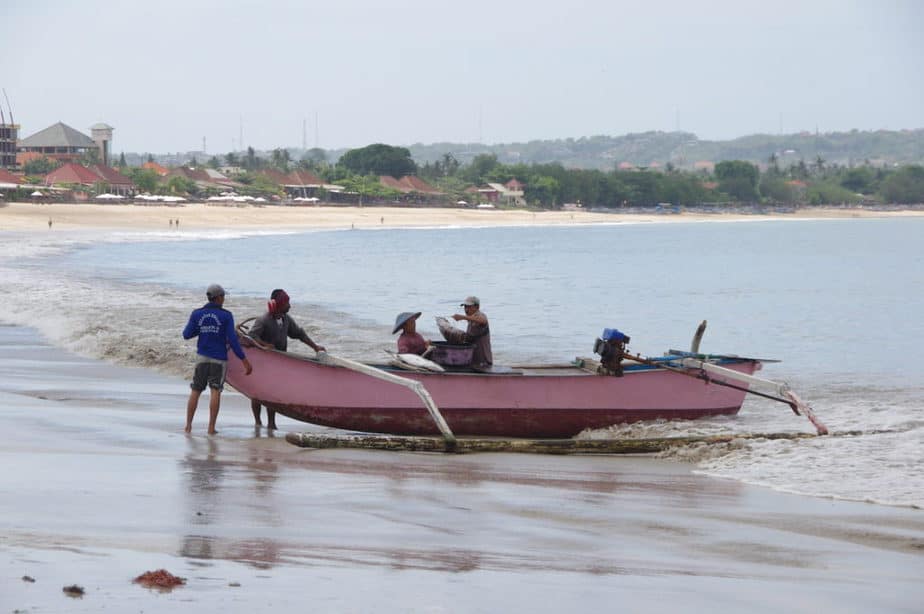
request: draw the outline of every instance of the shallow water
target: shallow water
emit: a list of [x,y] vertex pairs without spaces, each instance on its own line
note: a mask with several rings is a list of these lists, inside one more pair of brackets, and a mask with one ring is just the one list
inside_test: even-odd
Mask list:
[[[586,227],[346,230],[284,234],[248,233],[72,234],[65,245],[38,234],[0,242],[1,270],[7,291],[0,296],[0,321],[37,327],[52,342],[84,354],[179,375],[187,371],[193,347],[178,336],[190,310],[201,303],[204,286],[217,280],[232,292],[228,305],[239,319],[262,312],[268,290],[284,286],[293,298],[293,314],[327,349],[349,357],[378,359],[395,342],[388,332],[399,311],[422,310],[421,331],[435,337],[434,316],[454,313],[462,296],[478,293],[491,322],[496,361],[506,363],[567,360],[587,355],[603,327],[618,327],[632,336],[631,350],[657,355],[669,347],[684,349],[701,318],[710,321],[702,350],[784,359],[781,364],[768,364],[761,375],[790,382],[833,431],[861,430],[864,436],[800,441],[753,441],[722,447],[688,447],[671,456],[697,465],[697,471],[792,492],[901,505],[924,505],[924,477],[917,469],[924,461],[924,376],[913,358],[924,337],[924,256],[924,219],[909,218],[670,224],[624,224]],[[754,399],[734,418],[623,426],[585,434],[588,438],[643,433],[653,436],[813,430],[780,404]]]
[[[468,456],[301,449],[252,426],[247,400],[229,391],[223,400],[218,437],[205,437],[202,407],[189,437],[182,433],[185,383],[179,378],[78,357],[39,342],[33,329],[0,326],[0,404],[5,419],[0,458],[0,607],[3,611],[70,612],[282,611],[343,612],[459,612],[612,610],[614,603],[630,611],[719,612],[915,611],[922,597],[924,522],[919,511],[783,495],[735,481],[692,475],[685,466],[647,458],[477,454]],[[188,580],[186,585],[166,594],[150,591],[130,583],[138,574],[161,567]],[[87,590],[82,600],[65,597],[60,587],[76,583]]]

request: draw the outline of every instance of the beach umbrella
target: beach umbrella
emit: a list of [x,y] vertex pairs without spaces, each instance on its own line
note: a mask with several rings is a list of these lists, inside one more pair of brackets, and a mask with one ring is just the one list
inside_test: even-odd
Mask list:
[[109,193],[102,193],[104,194],[100,194],[95,197],[97,199],[106,200],[115,199],[119,198],[119,197],[113,194]]
[[253,201],[256,202],[266,202],[266,199],[263,197],[258,197]]
[[43,197],[44,195],[42,192],[38,191],[33,191],[35,192],[31,193],[31,196],[36,197]]
[[316,197],[309,197],[304,200],[307,202],[319,202],[320,199]]

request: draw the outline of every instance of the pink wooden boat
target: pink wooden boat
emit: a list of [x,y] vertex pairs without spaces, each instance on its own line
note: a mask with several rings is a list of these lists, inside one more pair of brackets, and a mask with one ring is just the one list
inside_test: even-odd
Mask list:
[[[409,371],[386,365],[368,365],[422,383],[455,435],[542,438],[569,438],[588,428],[601,428],[624,422],[659,419],[689,419],[738,413],[749,387],[720,374],[709,377],[710,383],[695,378],[698,370],[679,367],[664,368],[650,364],[628,363],[621,377],[597,374],[593,369],[569,365],[494,369],[493,373],[461,372],[432,373]],[[317,359],[249,346],[247,353],[254,372],[247,377],[239,360],[230,355],[227,380],[237,390],[288,417],[310,423],[357,431],[405,435],[436,435],[440,433],[430,413],[413,390]],[[709,362],[748,376],[761,367],[759,359],[720,357]]]

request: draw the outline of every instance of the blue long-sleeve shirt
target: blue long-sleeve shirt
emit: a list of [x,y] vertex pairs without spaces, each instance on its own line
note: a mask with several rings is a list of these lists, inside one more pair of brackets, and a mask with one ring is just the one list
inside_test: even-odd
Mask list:
[[190,315],[189,320],[182,333],[185,340],[197,336],[197,354],[219,360],[227,360],[227,349],[229,345],[238,358],[245,359],[245,354],[239,342],[235,327],[232,313],[215,303],[210,302],[201,308],[194,310]]

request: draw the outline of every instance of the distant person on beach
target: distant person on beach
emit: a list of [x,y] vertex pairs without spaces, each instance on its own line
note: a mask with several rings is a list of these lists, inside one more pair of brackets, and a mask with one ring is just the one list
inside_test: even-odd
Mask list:
[[416,332],[416,322],[422,312],[402,312],[396,318],[395,325],[391,334],[396,334],[399,330],[403,331],[397,341],[397,349],[398,353],[407,353],[421,355],[428,349],[430,342],[419,333]]
[[51,229],[53,223],[51,218],[49,218],[48,223],[48,228]]
[[[456,321],[468,321],[468,326],[462,339],[463,343],[469,343],[474,345],[472,365],[478,367],[489,366],[493,364],[493,359],[489,324],[487,316],[480,309],[480,299],[476,296],[467,296],[460,305],[464,310],[464,314],[455,314],[451,317]],[[452,338],[446,340],[452,342]]]
[[[308,345],[317,352],[327,351],[325,347],[315,343],[288,313],[290,309],[290,296],[282,289],[274,289],[267,304],[267,312],[255,320],[248,333],[255,342],[264,349],[274,349],[285,352],[287,348],[288,338],[297,339]],[[261,417],[261,402],[252,399],[251,404],[256,426],[262,426]],[[275,421],[275,411],[267,407],[267,427],[273,430],[277,429]]]
[[172,217],[169,221],[169,225],[172,229],[174,224]]
[[180,224],[180,220],[178,219],[176,219],[175,222],[175,227],[178,228]]
[[210,392],[208,434],[213,435],[217,432],[215,428],[220,406],[220,399],[224,384],[227,366],[227,349],[229,345],[234,353],[243,363],[246,375],[251,375],[252,367],[239,343],[232,313],[224,309],[225,292],[221,285],[213,284],[207,288],[206,295],[209,303],[192,312],[182,334],[185,340],[197,336],[197,350],[198,358],[191,384],[191,390],[187,405],[186,433],[191,433],[193,417],[196,411],[200,395],[208,385]]

